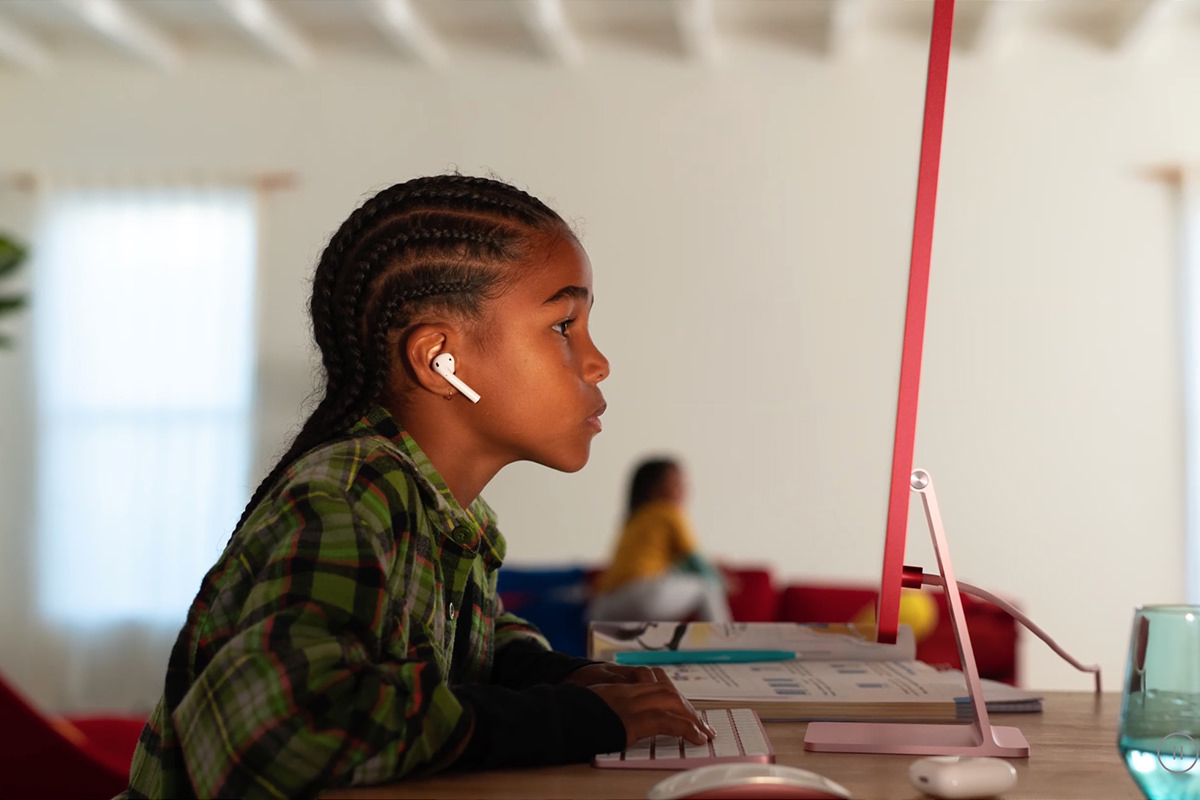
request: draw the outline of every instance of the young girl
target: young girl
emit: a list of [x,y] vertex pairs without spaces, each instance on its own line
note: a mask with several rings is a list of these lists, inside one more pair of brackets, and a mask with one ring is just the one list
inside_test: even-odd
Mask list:
[[691,618],[725,623],[732,619],[721,574],[699,553],[684,507],[686,484],[681,466],[673,459],[650,459],[642,462],[635,471],[630,485],[628,513],[610,565],[597,582],[597,594],[588,611],[593,620],[679,620]]
[[584,467],[605,406],[599,387],[610,366],[591,340],[587,324],[593,299],[591,269],[582,247],[562,219],[537,199],[497,181],[453,175],[411,180],[380,192],[352,214],[332,237],[316,268],[310,310],[325,373],[325,394],[289,448],[254,493],[224,553],[205,578],[170,656],[164,694],[139,739],[127,797],[305,797],[335,786],[383,782],[449,767],[478,768],[580,761],[660,733],[700,743],[713,735],[661,671],[600,664],[553,652],[535,628],[503,610],[496,591],[496,573],[507,547],[480,492],[504,465],[526,459],[568,472]]

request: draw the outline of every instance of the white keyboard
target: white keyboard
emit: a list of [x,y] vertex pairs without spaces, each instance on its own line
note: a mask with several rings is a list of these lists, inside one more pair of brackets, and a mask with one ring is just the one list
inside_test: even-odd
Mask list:
[[773,763],[775,755],[757,713],[750,708],[709,710],[699,712],[717,732],[714,739],[702,745],[694,745],[680,737],[662,736],[639,740],[635,747],[625,751],[598,755],[594,759],[593,766],[608,768],[687,769],[713,763],[746,762]]

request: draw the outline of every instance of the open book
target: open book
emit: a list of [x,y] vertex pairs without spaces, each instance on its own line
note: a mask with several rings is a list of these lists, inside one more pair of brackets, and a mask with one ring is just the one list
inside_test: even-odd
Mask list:
[[[916,646],[911,628],[901,625],[896,644],[876,644],[872,627],[852,624],[617,622],[595,622],[590,625],[589,657],[599,660],[616,660],[618,652],[677,652],[683,662],[662,665],[678,688],[698,708],[746,707],[754,709],[763,720],[888,720],[953,721],[972,715],[962,672],[939,670],[915,659]],[[989,711],[1041,711],[1041,696],[993,681],[982,680]],[[795,659],[729,663],[686,663],[689,651],[791,651]]]

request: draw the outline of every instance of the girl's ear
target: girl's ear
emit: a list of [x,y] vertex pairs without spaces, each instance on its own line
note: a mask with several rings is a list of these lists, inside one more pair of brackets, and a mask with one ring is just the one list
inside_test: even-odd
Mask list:
[[444,324],[430,323],[418,325],[410,331],[408,337],[401,345],[400,357],[404,360],[404,368],[414,379],[418,386],[432,393],[444,396],[453,390],[447,380],[432,369],[433,359],[440,354],[448,352],[453,353],[453,344],[457,339],[457,335],[453,328]]

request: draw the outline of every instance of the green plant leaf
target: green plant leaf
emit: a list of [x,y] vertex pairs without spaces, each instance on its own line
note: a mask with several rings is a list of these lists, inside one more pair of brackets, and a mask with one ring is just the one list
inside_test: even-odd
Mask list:
[[11,347],[13,341],[11,337],[1,334],[0,335],[0,349],[7,349]]
[[18,266],[25,260],[28,252],[25,248],[6,236],[0,235],[0,277],[3,277],[15,271]]
[[0,296],[0,314],[9,313],[23,308],[26,304],[27,298],[23,296]]

